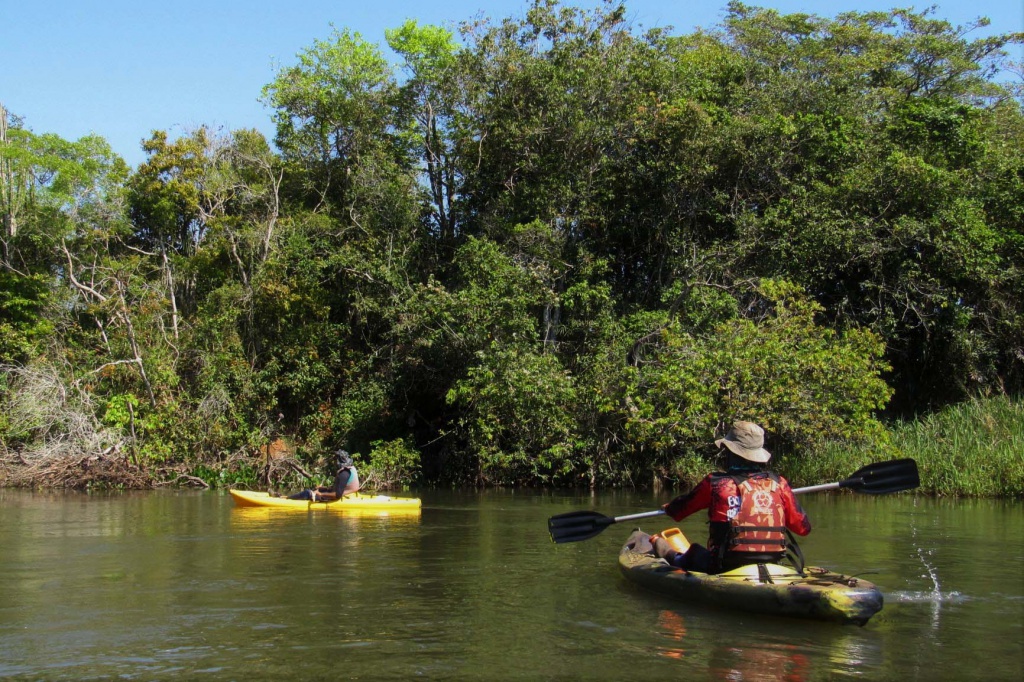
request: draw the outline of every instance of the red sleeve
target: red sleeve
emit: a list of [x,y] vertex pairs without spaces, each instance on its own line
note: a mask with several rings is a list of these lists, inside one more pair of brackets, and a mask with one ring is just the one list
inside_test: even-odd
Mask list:
[[811,525],[808,517],[797,500],[787,480],[780,476],[780,481],[782,484],[782,497],[785,514],[785,523],[787,528],[798,536],[807,536],[811,530]]
[[712,494],[711,477],[708,476],[689,492],[677,497],[663,507],[667,514],[676,521],[680,521],[697,511],[710,507]]

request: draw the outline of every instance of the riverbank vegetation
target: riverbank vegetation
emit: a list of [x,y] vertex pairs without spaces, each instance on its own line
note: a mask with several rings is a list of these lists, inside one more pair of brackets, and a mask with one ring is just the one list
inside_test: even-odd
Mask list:
[[257,131],[197,129],[175,139],[159,129],[143,144],[148,159],[132,170],[97,136],[71,141],[38,132],[0,107],[0,483],[10,485],[285,484],[322,473],[327,451],[346,446],[369,481],[382,488],[413,484],[593,486],[686,483],[707,470],[715,438],[737,417],[764,424],[783,472],[805,482],[849,474],[850,457],[917,456],[928,491],[946,494],[1021,494],[1019,400],[979,396],[1019,396],[1024,385],[1024,115],[1020,91],[1006,82],[1008,46],[1024,43],[1021,33],[978,38],[926,11],[846,12],[833,18],[786,14],[732,3],[721,26],[688,34],[633,28],[619,3],[584,11],[551,0],[532,3],[523,17],[464,23],[457,33],[411,21],[387,33],[385,47],[344,28],[309,45],[262,92],[278,130],[272,145]]
[[1001,396],[991,398],[973,399],[954,404],[915,419],[895,419],[888,427],[887,447],[864,444],[852,446],[842,442],[830,442],[813,457],[785,457],[782,467],[788,476],[802,484],[841,480],[863,465],[892,458],[910,457],[917,462],[921,478],[921,491],[931,495],[985,497],[1024,497],[1024,403]]
[[949,407],[921,419],[898,423],[894,428],[894,442],[899,443],[903,454],[917,459],[928,490],[937,494],[956,496],[1006,496],[1024,497],[1024,404],[1001,398],[984,400],[972,400]]

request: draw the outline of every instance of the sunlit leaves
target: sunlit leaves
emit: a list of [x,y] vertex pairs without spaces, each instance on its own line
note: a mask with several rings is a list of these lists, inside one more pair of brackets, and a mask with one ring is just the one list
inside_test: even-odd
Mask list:
[[573,460],[576,425],[575,412],[576,389],[571,378],[554,355],[529,351],[521,345],[505,348],[495,342],[490,348],[480,351],[475,365],[470,368],[466,378],[456,383],[447,396],[448,401],[461,407],[470,449],[477,454],[479,482],[497,484],[557,481],[571,473],[576,464]]
[[784,281],[765,280],[761,284],[752,307],[765,309],[763,314],[724,321],[706,333],[692,334],[675,325],[667,326],[640,368],[638,389],[633,399],[634,409],[627,426],[639,441],[666,455],[674,451],[700,451],[707,448],[709,434],[739,418],[762,422],[786,447],[807,453],[823,441],[860,439],[878,429],[874,416],[887,402],[891,392],[880,375],[887,369],[881,358],[883,346],[879,337],[866,329],[838,332],[815,322],[822,309],[797,287]]

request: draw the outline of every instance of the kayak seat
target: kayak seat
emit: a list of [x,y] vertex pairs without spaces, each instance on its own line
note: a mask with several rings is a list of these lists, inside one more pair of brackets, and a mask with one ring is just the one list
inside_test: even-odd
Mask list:
[[742,553],[734,552],[725,555],[722,563],[723,571],[727,571],[749,565],[768,564],[779,564],[785,557],[785,553]]
[[775,563],[762,563],[745,565],[717,574],[722,577],[733,578],[740,578],[765,583],[774,583],[776,578],[792,578],[802,575],[793,568]]

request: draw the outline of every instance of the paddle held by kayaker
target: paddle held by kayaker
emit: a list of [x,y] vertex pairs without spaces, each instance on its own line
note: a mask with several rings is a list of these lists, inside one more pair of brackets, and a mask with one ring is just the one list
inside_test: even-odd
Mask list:
[[714,441],[727,455],[726,471],[709,474],[691,491],[677,497],[663,507],[666,514],[678,522],[701,509],[707,509],[710,528],[707,548],[695,542],[683,553],[679,553],[662,537],[653,538],[656,553],[673,565],[684,569],[709,573],[717,573],[745,565],[761,563],[778,563],[790,551],[799,559],[799,550],[786,530],[804,537],[811,531],[810,521],[798,502],[787,480],[766,468],[771,454],[764,447],[764,430],[756,424],[746,421],[736,421],[724,438]]
[[358,475],[353,461],[348,452],[343,449],[339,449],[335,453],[336,476],[332,487],[320,486],[314,489],[307,489],[288,497],[288,499],[327,502],[336,500],[346,495],[357,492],[360,487]]

